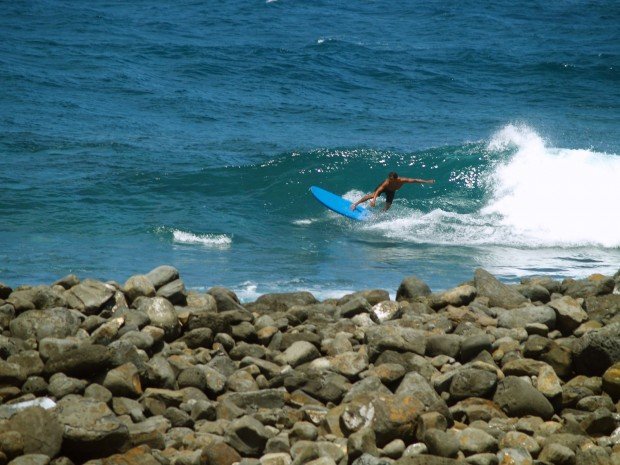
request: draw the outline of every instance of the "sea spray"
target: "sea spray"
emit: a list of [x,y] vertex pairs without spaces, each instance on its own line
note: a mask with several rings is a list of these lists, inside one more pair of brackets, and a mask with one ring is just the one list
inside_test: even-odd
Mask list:
[[499,224],[509,227],[518,236],[528,239],[531,246],[585,246],[620,247],[620,215],[615,204],[620,197],[620,157],[585,149],[580,150],[548,147],[540,136],[527,127],[510,125],[495,134],[488,145],[489,150],[500,152],[510,146],[516,147],[516,153],[508,160],[497,165],[490,176],[491,199],[481,211],[483,215],[498,214],[500,218]]

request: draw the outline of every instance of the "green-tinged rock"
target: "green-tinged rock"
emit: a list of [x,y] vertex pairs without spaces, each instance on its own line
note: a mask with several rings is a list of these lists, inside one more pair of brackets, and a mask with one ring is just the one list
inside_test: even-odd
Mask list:
[[129,440],[129,431],[127,426],[119,420],[109,408],[104,403],[74,395],[69,395],[59,401],[56,409],[58,421],[64,429],[63,435],[64,439],[62,449],[63,453],[74,459],[83,460],[89,458],[105,457],[121,450],[126,446]]
[[13,336],[25,340],[29,338],[35,338],[38,342],[47,337],[58,338],[64,338],[70,336],[74,336],[78,331],[81,322],[76,313],[65,308],[55,308],[47,310],[30,310],[23,313],[12,320],[9,325],[10,330]]
[[76,348],[70,348],[61,353],[53,354],[47,361],[45,365],[45,372],[51,374],[61,372],[71,376],[82,377],[86,377],[107,370],[111,363],[112,355],[111,351],[107,347],[100,345],[83,344]]
[[23,441],[23,450],[25,454],[43,454],[53,459],[61,450],[63,438],[63,429],[61,425],[52,413],[40,407],[33,407],[21,411],[12,416],[8,423],[11,430],[19,433]]

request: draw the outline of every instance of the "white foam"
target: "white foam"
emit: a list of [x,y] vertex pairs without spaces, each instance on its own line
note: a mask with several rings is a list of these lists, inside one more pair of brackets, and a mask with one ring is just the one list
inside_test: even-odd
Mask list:
[[355,292],[353,289],[325,289],[329,286],[321,287],[314,287],[300,286],[300,283],[295,281],[284,283],[260,284],[250,281],[242,283],[241,287],[233,289],[235,293],[241,302],[253,302],[264,294],[282,292],[307,291],[311,293],[320,301],[327,299],[334,298],[338,299],[345,295]]
[[315,218],[308,218],[304,219],[294,220],[292,223],[299,226],[305,226],[310,225],[316,222],[318,220]]
[[188,232],[177,230],[173,230],[173,240],[178,243],[187,244],[197,244],[209,247],[213,247],[228,248],[232,243],[232,239],[228,236],[224,234],[195,234]]
[[512,145],[516,146],[517,150],[510,160],[497,165],[489,180],[493,197],[481,211],[482,215],[497,214],[501,217],[499,224],[510,228],[516,236],[526,238],[535,245],[620,247],[620,217],[617,204],[620,194],[620,156],[607,154],[584,149],[549,148],[539,136],[527,127],[508,126],[494,136],[488,148],[492,150]]

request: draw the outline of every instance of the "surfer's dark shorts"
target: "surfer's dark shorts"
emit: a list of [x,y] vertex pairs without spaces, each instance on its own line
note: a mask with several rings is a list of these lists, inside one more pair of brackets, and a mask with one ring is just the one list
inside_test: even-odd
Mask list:
[[[385,195],[386,201],[386,203],[390,203],[391,204],[393,202],[395,194],[396,191],[388,190],[384,190],[378,195]],[[381,183],[375,189],[375,191],[380,188],[383,183]]]
[[395,196],[395,191],[388,190],[384,190],[381,194],[384,194],[386,199],[386,203],[390,203],[390,205],[393,201]]

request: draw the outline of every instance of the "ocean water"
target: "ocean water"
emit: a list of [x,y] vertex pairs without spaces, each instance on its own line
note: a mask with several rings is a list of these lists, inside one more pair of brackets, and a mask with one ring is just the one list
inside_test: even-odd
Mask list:
[[[223,2],[36,1],[6,3],[0,18],[0,281],[10,285],[50,283],[67,274],[121,282],[164,263],[177,267],[188,288],[200,290],[223,284],[248,301],[263,293],[308,289],[321,299],[364,288],[384,288],[393,294],[404,276],[416,275],[438,292],[472,278],[474,268],[483,267],[508,283],[533,275],[582,277],[594,273],[614,274],[620,267],[620,5],[617,1],[519,2],[366,2],[282,0]],[[314,200],[307,189],[316,184],[352,200],[370,191],[393,169],[403,176],[436,179],[435,185],[406,185],[398,192],[392,210],[357,224],[328,211]]]

